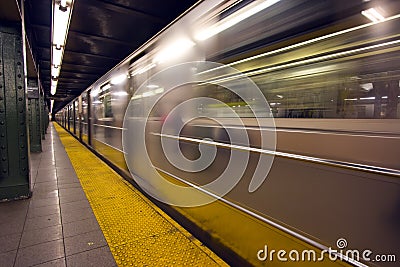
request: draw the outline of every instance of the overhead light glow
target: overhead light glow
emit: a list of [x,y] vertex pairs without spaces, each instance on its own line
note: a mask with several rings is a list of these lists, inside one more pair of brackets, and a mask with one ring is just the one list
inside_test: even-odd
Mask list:
[[65,0],[61,0],[60,3],[60,9],[67,8],[67,1]]
[[362,15],[366,17],[373,22],[377,22],[384,21],[385,19],[385,17],[381,14],[374,8],[370,8],[370,9],[365,10],[361,12]]
[[[60,73],[63,56],[71,17],[73,4],[74,0],[52,0],[52,14],[51,45],[52,49],[51,58],[51,76],[57,79]],[[51,83],[51,93],[53,96],[56,92],[57,82],[52,80]]]
[[52,78],[51,83],[51,91],[50,89],[51,95],[55,95],[56,93],[57,85],[58,81],[57,80],[53,80]]
[[109,83],[105,84],[105,85],[101,87],[101,91],[104,91],[110,89],[111,87],[110,83]]
[[129,94],[127,92],[123,91],[118,91],[111,93],[116,96],[126,96]]
[[92,89],[90,92],[90,95],[93,97],[95,97],[99,95],[100,91],[97,87],[96,89]]
[[65,12],[61,10],[58,5],[54,8],[53,29],[53,37],[52,41],[53,45],[55,45],[59,47],[65,45],[68,31],[69,22],[71,11],[70,13],[71,9],[68,5]]
[[209,27],[201,31],[195,35],[195,39],[201,41],[205,40],[229,28],[261,11],[271,6],[280,1],[281,0],[256,0],[239,10]]
[[53,112],[54,100],[55,99],[51,99],[50,102],[50,113],[52,113]]
[[61,66],[62,59],[63,55],[63,49],[58,49],[54,46],[53,45],[52,54],[52,65],[57,66]]
[[372,90],[373,88],[373,84],[371,83],[364,83],[366,84],[361,84],[360,87],[365,90],[368,91]]
[[132,96],[131,100],[133,100],[149,97],[159,94],[163,93],[164,92],[164,88],[157,87],[157,89],[148,91],[143,93],[144,94],[136,94]]
[[51,76],[56,78],[57,77],[59,76],[60,71],[60,67],[57,67],[53,65],[51,69]]
[[131,76],[135,76],[135,75],[144,73],[149,70],[155,67],[157,65],[154,63],[150,63],[152,64],[147,65],[144,67],[138,69],[131,72]]
[[175,41],[170,44],[165,48],[161,50],[159,54],[158,53],[154,59],[155,64],[156,63],[162,63],[171,59],[186,52],[189,49],[195,45],[195,43],[189,39],[187,38],[183,38]]
[[127,75],[125,74],[121,74],[119,75],[114,77],[110,80],[110,84],[115,85],[119,84],[123,82],[127,79]]

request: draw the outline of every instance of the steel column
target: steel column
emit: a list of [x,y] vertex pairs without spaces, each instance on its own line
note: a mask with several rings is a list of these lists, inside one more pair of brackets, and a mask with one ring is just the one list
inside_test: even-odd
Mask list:
[[41,142],[42,132],[40,116],[41,114],[40,100],[40,96],[37,79],[28,79],[28,104],[29,122],[30,152],[42,152],[42,146]]
[[44,121],[43,125],[44,129],[44,134],[47,134],[47,130],[49,125],[49,108],[47,104],[45,102],[43,108],[44,112],[43,121]]
[[45,102],[43,93],[40,90],[39,93],[40,108],[40,112],[41,130],[41,134],[42,140],[45,140],[46,128],[47,128],[46,123],[46,122],[45,115],[46,117],[45,110]]
[[0,26],[0,199],[5,200],[22,198],[30,196],[29,161],[29,153],[27,121],[27,106],[24,73],[24,64],[21,24],[8,24],[2,23]]

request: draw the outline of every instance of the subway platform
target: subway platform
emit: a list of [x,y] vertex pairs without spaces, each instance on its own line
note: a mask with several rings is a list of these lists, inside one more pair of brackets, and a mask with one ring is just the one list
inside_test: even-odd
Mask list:
[[43,144],[43,153],[32,153],[30,159],[32,195],[29,199],[0,203],[0,267],[23,266],[172,266],[227,266],[222,260],[151,202],[144,196],[57,124],[50,124],[48,133]]

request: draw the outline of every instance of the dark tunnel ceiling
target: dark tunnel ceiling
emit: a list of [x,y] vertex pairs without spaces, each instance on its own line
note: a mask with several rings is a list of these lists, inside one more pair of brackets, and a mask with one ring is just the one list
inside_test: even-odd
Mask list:
[[[76,0],[74,4],[72,17],[69,32],[56,94],[52,97],[55,101],[54,109],[56,110],[62,107],[79,94],[119,62],[195,3],[198,0]],[[25,10],[27,23],[27,32],[31,45],[34,58],[39,67],[39,75],[46,95],[50,98],[50,45],[51,23],[51,0],[26,0]]]

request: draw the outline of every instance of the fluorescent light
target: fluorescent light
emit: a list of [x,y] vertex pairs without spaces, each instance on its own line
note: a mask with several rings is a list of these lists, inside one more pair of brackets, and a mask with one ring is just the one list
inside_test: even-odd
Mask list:
[[50,113],[54,112],[53,111],[54,101],[54,99],[51,99],[50,102],[51,106],[50,104]]
[[97,97],[102,98],[103,98],[111,94],[111,92],[105,92],[107,93],[103,93]]
[[60,1],[60,5],[62,8],[66,8],[67,6],[67,1],[66,0],[62,0]]
[[118,96],[126,96],[129,94],[127,92],[123,91],[116,91],[118,92],[114,92],[111,94]]
[[152,63],[148,65],[138,71],[138,74],[141,74],[155,67],[157,65],[153,63]]
[[55,67],[57,66],[52,65],[51,72],[51,76],[55,78],[59,76],[60,72],[60,67]]
[[63,51],[62,49],[58,49],[54,46],[53,45],[52,54],[52,65],[57,66],[61,66],[62,59],[63,55]]
[[375,8],[372,8],[365,10],[360,13],[363,15],[373,22],[379,22],[385,20],[384,16],[378,12]]
[[360,100],[375,100],[375,97],[361,97]]
[[355,98],[350,98],[352,99],[343,99],[346,101],[356,101],[359,99]]
[[105,84],[105,85],[101,87],[101,91],[104,91],[111,88],[111,87],[110,83],[109,83]]
[[158,85],[154,85],[150,84],[150,85],[145,86],[150,89],[154,89],[160,87]]
[[150,63],[152,64],[147,65],[144,67],[138,69],[131,72],[131,76],[134,76],[138,74],[141,74],[155,67],[157,65],[154,63]]
[[51,94],[54,95],[55,95],[57,87],[58,80],[57,82],[57,80],[53,80],[52,78],[51,83]]
[[68,31],[69,22],[71,10],[71,9],[68,5],[65,12],[61,10],[57,4],[56,3],[54,8],[53,27],[53,36],[52,43],[55,45],[60,46],[64,46],[66,42],[66,39]]
[[91,90],[91,92],[90,93],[92,97],[95,97],[99,95],[100,91],[100,90],[96,88],[96,89]]
[[277,97],[282,99],[284,97],[281,95],[276,95]]
[[127,75],[126,74],[122,74],[117,76],[116,76],[111,79],[110,82],[111,84],[115,85],[119,84],[123,82],[127,79]]
[[[52,77],[56,78],[59,76],[65,47],[72,10],[74,0],[52,0],[52,26],[51,33],[52,31],[51,41],[52,45],[51,62],[51,73]],[[57,86],[57,81],[51,80],[51,93],[53,96],[56,92]]]
[[195,43],[189,39],[187,38],[183,38],[175,41],[170,44],[165,48],[160,51],[160,53],[158,53],[154,59],[154,62],[159,63],[161,63],[169,60],[177,56],[182,54],[189,49],[195,45]]
[[387,96],[382,96],[382,99],[387,99],[389,97]]
[[249,17],[250,17],[259,12],[271,6],[280,1],[281,0],[256,0],[239,10],[225,18],[208,28],[207,28],[195,35],[195,39],[202,41],[207,39],[233,26]]
[[368,91],[372,90],[373,88],[373,84],[371,83],[364,83],[366,84],[361,84],[360,87],[365,90]]

